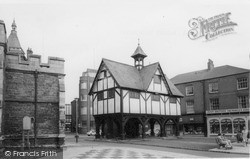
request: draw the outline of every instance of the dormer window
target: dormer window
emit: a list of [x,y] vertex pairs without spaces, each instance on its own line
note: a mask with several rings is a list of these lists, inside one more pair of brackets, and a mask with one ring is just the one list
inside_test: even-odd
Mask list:
[[155,75],[154,78],[154,83],[157,84],[161,84],[161,75]]

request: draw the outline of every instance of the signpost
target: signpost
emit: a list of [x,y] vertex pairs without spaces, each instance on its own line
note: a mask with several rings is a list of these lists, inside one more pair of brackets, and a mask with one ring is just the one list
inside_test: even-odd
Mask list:
[[29,150],[30,148],[29,136],[29,132],[31,129],[31,118],[27,116],[26,115],[23,119],[23,123],[22,138],[22,151],[24,149],[25,143],[25,130],[27,133],[27,146]]

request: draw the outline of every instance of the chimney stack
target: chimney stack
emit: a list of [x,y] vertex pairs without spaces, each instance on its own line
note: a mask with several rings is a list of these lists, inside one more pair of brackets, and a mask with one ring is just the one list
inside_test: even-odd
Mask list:
[[209,59],[207,64],[208,66],[208,70],[212,70],[214,67],[213,61],[210,59]]

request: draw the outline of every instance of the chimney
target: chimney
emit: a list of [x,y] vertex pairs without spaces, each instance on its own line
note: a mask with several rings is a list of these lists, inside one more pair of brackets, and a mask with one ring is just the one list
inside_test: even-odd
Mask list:
[[210,59],[209,59],[207,64],[208,66],[208,70],[212,70],[214,67],[213,61]]

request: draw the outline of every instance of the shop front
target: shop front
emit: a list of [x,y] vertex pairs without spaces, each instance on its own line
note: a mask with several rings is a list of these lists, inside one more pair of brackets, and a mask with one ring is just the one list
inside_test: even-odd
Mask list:
[[216,110],[206,111],[207,123],[207,129],[208,137],[218,135],[219,133],[224,134],[230,136],[235,136],[237,133],[242,131],[244,127],[245,127],[248,131],[250,127],[249,125],[250,121],[249,112],[249,108],[242,108],[238,109],[234,109]]
[[201,114],[199,115],[192,115],[182,116],[180,119],[180,123],[182,124],[183,128],[183,135],[204,135],[205,129],[206,128],[204,120],[204,116]]

